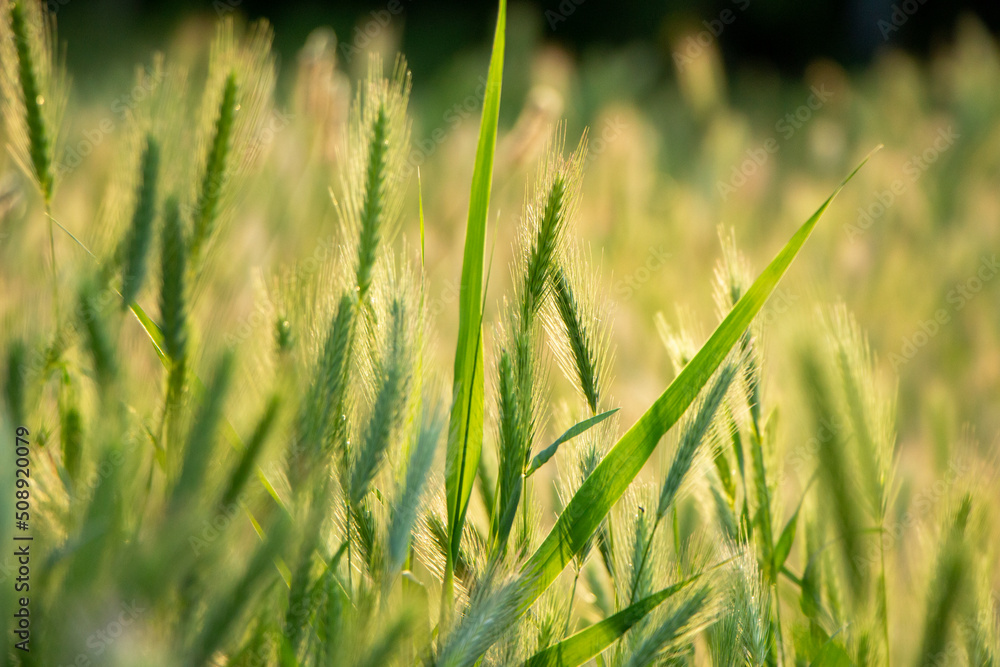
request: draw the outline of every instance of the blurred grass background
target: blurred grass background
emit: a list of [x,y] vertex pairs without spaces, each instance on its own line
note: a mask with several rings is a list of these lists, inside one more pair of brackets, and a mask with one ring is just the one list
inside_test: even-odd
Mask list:
[[[526,179],[556,120],[565,117],[570,138],[589,127],[591,148],[577,225],[603,271],[601,282],[614,302],[615,397],[630,424],[674,374],[657,330],[656,314],[706,335],[713,325],[712,270],[721,253],[718,228],[730,229],[757,271],[853,165],[879,143],[886,145],[838,199],[764,315],[770,326],[768,373],[795,376],[793,352],[818,303],[842,300],[857,315],[887,376],[899,375],[898,429],[904,469],[931,470],[918,461],[931,458],[942,468],[959,432],[988,454],[1000,428],[1000,316],[994,252],[1000,243],[1000,55],[996,42],[997,7],[913,1],[913,16],[891,3],[810,4],[739,2],[638,3],[629,7],[569,2],[512,5],[493,206],[495,249],[486,318],[496,319]],[[418,243],[416,167],[422,180],[434,332],[444,342],[454,339],[462,239],[493,6],[439,3],[295,3],[283,5],[225,0],[213,3],[54,2],[74,88],[61,155],[66,166],[56,218],[81,238],[101,238],[99,210],[109,181],[124,108],[144,95],[133,63],[149,65],[151,48],[194,61],[204,52],[218,14],[271,18],[280,55],[277,110],[259,144],[267,155],[225,233],[227,261],[215,263],[209,289],[219,293],[200,300],[214,345],[238,343],[248,330],[272,325],[260,316],[259,283],[294,261],[305,272],[336,248],[335,215],[327,188],[337,180],[337,143],[367,51],[406,53],[414,73],[412,167],[399,250],[415,256]],[[44,228],[26,226],[28,188],[6,153],[0,159],[4,193],[0,237],[24,242],[0,244],[0,261],[13,262],[29,247],[45,248]],[[14,296],[46,289],[42,261],[15,278],[5,271],[3,318],[33,329]],[[789,447],[809,437],[807,420],[790,413],[783,421]],[[326,128],[319,145],[287,121],[301,116]],[[60,262],[85,262],[82,252],[62,246]],[[157,363],[137,333],[132,348]],[[450,343],[431,347],[447,367]],[[312,220],[312,227],[287,225],[284,218]]]

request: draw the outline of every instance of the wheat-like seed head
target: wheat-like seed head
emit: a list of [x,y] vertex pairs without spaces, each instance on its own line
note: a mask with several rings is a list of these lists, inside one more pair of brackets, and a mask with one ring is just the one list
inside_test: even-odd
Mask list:
[[360,87],[351,111],[351,120],[345,149],[344,170],[341,177],[341,197],[334,201],[346,236],[356,243],[355,255],[356,287],[362,300],[367,297],[375,265],[379,260],[379,248],[391,243],[396,233],[405,185],[399,178],[409,151],[410,122],[406,114],[411,81],[404,59],[398,57],[391,77],[384,78],[381,60],[376,55],[370,58],[368,77]]
[[715,279],[714,297],[719,317],[725,317],[746,291],[752,282],[749,264],[746,259],[738,250],[735,238],[735,231],[731,229],[727,230],[720,226],[718,230],[718,234],[723,253],[722,257],[717,264],[714,271]]
[[807,352],[802,355],[801,361],[806,393],[811,405],[817,432],[829,436],[820,438],[817,461],[823,488],[831,500],[824,508],[835,522],[836,527],[835,534],[839,536],[839,555],[854,601],[866,594],[865,579],[868,573],[860,564],[864,562],[862,554],[864,520],[862,508],[853,502],[862,494],[860,475],[838,414],[836,396],[831,389],[830,374],[815,352]]
[[406,305],[400,300],[396,300],[390,308],[390,321],[386,323],[387,330],[378,367],[379,383],[378,392],[369,414],[367,427],[355,450],[350,487],[350,501],[357,504],[367,493],[368,488],[385,456],[396,429],[405,413],[405,400],[408,385],[411,380],[410,353],[412,349],[405,311]]
[[187,268],[187,249],[177,197],[169,197],[164,205],[163,222],[160,247],[160,289],[159,294],[160,324],[164,342],[164,352],[170,361],[168,380],[168,403],[176,403],[183,393],[188,357],[188,312],[186,272]]
[[186,246],[178,202],[175,197],[170,197],[164,205],[164,219],[161,243],[161,253],[160,270],[161,275],[160,306],[161,327],[164,337],[164,350],[169,358],[175,362],[186,357],[187,324],[186,319],[186,297],[185,272],[187,259],[185,250]]
[[392,515],[387,537],[387,553],[386,570],[383,574],[383,592],[391,585],[402,566],[411,543],[412,535],[419,513],[423,505],[423,496],[428,485],[431,467],[444,427],[443,412],[432,410],[423,416],[420,430],[405,465],[405,474],[399,477],[392,502]]
[[684,429],[669,470],[661,488],[656,514],[661,518],[674,502],[686,477],[694,465],[699,453],[711,435],[710,431],[718,410],[723,403],[739,368],[738,364],[730,363],[721,369],[711,387],[693,408],[694,417],[690,419]]
[[544,365],[537,352],[538,313],[552,289],[552,276],[560,257],[565,227],[575,205],[585,143],[581,142],[579,150],[567,159],[562,156],[564,132],[559,132],[548,149],[535,181],[535,192],[526,207],[525,219],[528,223],[520,242],[522,248],[514,267],[515,294],[513,305],[506,304],[507,318],[502,330],[498,386],[498,479],[491,531],[497,555],[503,554],[518,509],[527,503],[522,476],[526,468],[539,422],[543,377],[540,370]]
[[922,641],[916,664],[929,666],[941,663],[948,650],[949,640],[953,641],[957,633],[957,621],[962,612],[966,608],[972,592],[973,575],[969,539],[970,521],[975,503],[972,493],[967,492],[956,502],[949,502],[938,541],[935,559],[927,592],[927,600]]
[[192,230],[189,242],[193,269],[197,272],[206,249],[216,234],[219,221],[234,202],[249,170],[259,159],[263,124],[270,114],[275,78],[275,64],[271,49],[273,35],[269,25],[262,21],[254,23],[247,30],[238,30],[231,16],[221,21],[211,48],[208,74],[197,127],[196,154],[201,161],[197,166],[196,179],[190,182],[190,192],[184,206],[190,213]]
[[771,628],[771,598],[752,546],[738,546],[734,543],[719,550],[721,558],[732,559],[732,566],[726,569],[723,593],[724,605],[718,621],[708,632],[710,650],[714,665],[721,667],[741,667],[745,665],[765,665],[774,645],[774,639]]
[[[616,600],[625,606],[635,593],[638,597],[651,582],[650,571],[665,559],[666,551],[650,548],[646,558],[647,565],[642,566],[643,573],[638,572],[654,521],[646,515],[654,514],[657,490],[649,482],[637,482],[627,491],[607,519],[608,558]],[[657,535],[657,541],[663,536]],[[599,538],[598,547],[602,546]]]
[[846,415],[852,426],[857,462],[863,481],[864,494],[872,517],[881,524],[891,499],[894,464],[895,434],[894,429],[896,388],[894,384],[886,384],[876,373],[876,360],[865,337],[851,314],[842,303],[824,314],[823,320],[828,348],[827,358],[834,359],[840,382]]
[[16,163],[37,186],[47,207],[51,204],[55,181],[53,164],[66,98],[64,69],[57,64],[53,50],[54,36],[54,20],[39,2],[20,0],[16,2],[4,2],[0,8],[0,86],[5,134],[10,142],[8,148]]
[[289,456],[290,476],[297,487],[317,472],[316,465],[324,461],[324,457],[335,451],[346,457],[345,447],[349,426],[346,422],[351,397],[349,389],[350,353],[354,336],[355,302],[349,294],[343,294],[334,315],[330,319],[322,350],[315,364],[312,379],[301,404],[296,431]]
[[672,658],[679,658],[687,651],[690,640],[713,623],[718,615],[718,592],[709,584],[700,584],[677,593],[631,631],[619,648],[620,663],[627,667],[637,667],[664,662]]
[[102,388],[107,388],[117,373],[117,358],[114,345],[105,320],[105,315],[102,311],[95,285],[91,283],[85,283],[81,288],[78,295],[78,313],[80,317],[80,325],[91,359],[96,377]]
[[[105,140],[114,146],[114,157],[102,196],[92,224],[83,232],[82,241],[107,269],[121,270],[124,257],[123,238],[129,234],[142,194],[145,152],[150,138],[154,138],[158,148],[157,189],[159,193],[184,191],[191,168],[181,164],[191,157],[179,137],[188,131],[186,72],[172,62],[168,63],[163,53],[156,53],[149,64],[136,67],[129,93],[118,97],[95,125],[96,131],[112,130]],[[63,156],[57,156],[56,174],[86,169],[87,162],[76,152],[67,150]]]
[[440,649],[435,663],[444,667],[472,667],[486,651],[491,646],[498,640],[519,617],[519,607],[525,585],[520,578],[507,575],[499,571],[493,571],[486,574],[483,580],[471,594],[468,605],[450,633],[439,640]]
[[145,278],[148,253],[154,231],[157,202],[157,187],[160,159],[159,144],[152,135],[147,136],[141,162],[141,173],[136,195],[136,202],[131,225],[123,245],[124,263],[122,278],[122,306],[125,310],[137,297]]
[[74,482],[79,479],[83,450],[83,444],[84,434],[82,416],[77,391],[69,375],[65,374],[60,386],[58,403],[60,422],[60,441],[63,459],[63,464],[69,477]]
[[23,423],[26,411],[26,371],[29,354],[27,346],[22,338],[17,338],[9,342],[4,360],[5,364],[3,378],[4,406],[8,417],[15,423]]
[[568,157],[563,155],[565,143],[565,128],[560,124],[547,146],[527,195],[522,224],[519,228],[517,260],[514,266],[515,301],[523,324],[529,326],[533,324],[535,314],[539,311],[552,288],[552,273],[561,262],[566,245],[565,236],[566,227],[575,215],[582,181],[582,170],[586,154],[586,135],[582,137],[577,149]]
[[592,414],[597,414],[608,401],[607,392],[611,385],[611,371],[614,359],[614,350],[611,342],[612,322],[612,309],[600,286],[600,270],[594,267],[578,243],[568,243],[561,260],[553,273],[553,298],[544,313],[544,322],[554,349],[556,359],[565,377],[573,383],[583,396]]
[[603,373],[607,357],[607,325],[601,327],[601,320],[593,316],[593,311],[588,313],[563,267],[557,266],[553,274],[554,300],[558,314],[563,326],[564,339],[568,344],[568,355],[565,351],[567,346],[558,346],[557,356],[566,375],[571,377],[574,369],[579,388],[593,414],[597,414],[604,378]]
[[677,311],[678,325],[674,326],[670,324],[663,313],[657,313],[655,320],[658,333],[667,351],[676,376],[683,368],[694,356],[698,349],[698,345],[695,341],[704,339],[693,312],[688,308],[678,306]]

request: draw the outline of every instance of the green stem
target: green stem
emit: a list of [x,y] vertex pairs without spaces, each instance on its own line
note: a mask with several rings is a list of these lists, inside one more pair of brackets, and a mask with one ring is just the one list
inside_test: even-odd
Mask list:
[[759,424],[755,417],[752,421],[752,431],[751,435],[754,464],[762,493],[762,528],[765,535],[766,556],[770,564],[769,569],[770,584],[774,586],[774,601],[777,647],[778,651],[777,660],[778,667],[783,666],[784,652],[784,647],[781,623],[780,600],[777,573],[774,566],[774,539],[771,518],[771,507],[770,492],[767,483],[763,444]]
[[60,320],[59,294],[58,283],[58,273],[57,262],[54,243],[54,224],[51,212],[51,205],[46,197],[45,206],[45,213],[48,220],[48,230],[52,280],[53,303],[56,325],[57,327]]
[[454,569],[450,549],[446,558],[446,567],[442,590],[442,595],[439,622],[437,636],[440,638],[445,635],[450,624],[452,607],[454,596]]
[[571,596],[568,604],[565,623],[562,635],[564,638],[568,636],[577,586],[582,566],[578,566],[575,571],[571,592]]
[[348,590],[349,596],[353,598],[352,570],[351,549],[351,509],[349,500],[345,503],[347,516],[346,519],[346,533],[347,555]]
[[784,656],[784,649],[782,631],[781,613],[780,608],[781,604],[780,599],[778,578],[776,576],[773,583],[774,599],[774,604],[776,620],[776,634],[778,651],[777,660],[778,667],[783,666]]
[[[882,531],[879,534],[881,567],[880,588],[880,614],[882,617],[883,632],[886,652],[885,658],[887,667],[891,667],[891,655],[887,601],[886,574],[884,541]],[[880,526],[884,524],[884,516],[880,522]]]

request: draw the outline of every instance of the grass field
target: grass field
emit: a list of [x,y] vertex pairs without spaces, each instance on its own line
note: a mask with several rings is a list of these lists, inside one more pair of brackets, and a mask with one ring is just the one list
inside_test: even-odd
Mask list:
[[649,54],[630,49],[576,58],[531,36],[522,14],[501,1],[493,44],[462,55],[435,81],[412,77],[389,29],[364,49],[317,28],[291,64],[278,65],[267,24],[193,18],[124,80],[74,89],[43,5],[21,0],[0,7],[0,76],[5,150],[0,155],[0,431],[4,440],[0,499],[2,665],[993,665],[1000,661],[1000,501],[996,447],[1000,418],[1000,263],[1000,51],[993,37],[971,17],[926,62],[887,48],[863,71],[820,60],[797,82],[754,68],[724,71],[715,41],[679,33],[669,84],[646,72]]

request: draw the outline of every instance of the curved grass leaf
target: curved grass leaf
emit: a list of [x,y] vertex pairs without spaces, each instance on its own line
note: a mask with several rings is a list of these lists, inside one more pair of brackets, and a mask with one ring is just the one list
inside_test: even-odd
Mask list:
[[617,501],[621,497],[653,452],[663,435],[678,421],[737,343],[778,283],[832,200],[868,159],[867,157],[841,183],[821,206],[798,230],[737,303],[704,345],[664,392],[609,452],[572,498],[548,535],[522,569],[528,583],[521,609],[526,610],[547,589],[573,557],[584,547]]
[[525,667],[575,667],[583,664],[609,647],[632,627],[663,602],[698,579],[702,574],[698,574],[655,593],[565,639],[537,653],[525,662]]
[[784,565],[791,550],[796,531],[799,509],[796,509],[795,513],[791,517],[784,528],[775,547],[773,568],[775,573],[779,572]]
[[600,423],[620,410],[620,408],[616,408],[579,422],[571,427],[558,438],[550,445],[540,452],[533,458],[529,467],[525,473],[525,477],[530,476],[549,460],[554,456],[560,445],[582,434],[594,426]]
[[811,667],[854,667],[846,651],[842,646],[831,639],[823,647],[820,651],[815,660],[811,663]]
[[466,512],[480,457],[483,437],[484,387],[482,335],[482,292],[485,246],[485,234],[490,197],[501,89],[505,35],[506,1],[501,0],[484,99],[480,132],[473,174],[460,290],[459,333],[455,357],[453,390],[454,402],[451,413],[447,448],[445,480],[449,529],[449,565],[454,562],[458,552]]
[[807,486],[800,499],[795,511],[784,527],[775,547],[773,555],[772,572],[772,579],[776,579],[779,572],[781,572],[789,555],[796,535],[798,518],[806,494],[815,478],[814,476]]

